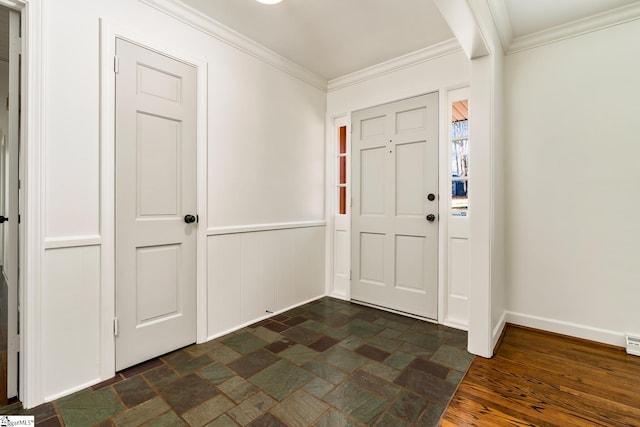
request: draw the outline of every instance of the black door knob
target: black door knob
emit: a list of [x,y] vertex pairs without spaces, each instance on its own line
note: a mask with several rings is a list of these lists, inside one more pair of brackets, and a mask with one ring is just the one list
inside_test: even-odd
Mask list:
[[184,220],[184,222],[188,224],[193,223],[197,221],[197,216],[192,215],[188,214],[189,215],[185,215]]
[[427,221],[431,222],[435,221],[436,218],[434,214],[428,214],[426,217]]
[[434,201],[436,197],[433,193],[429,193],[431,194],[428,194],[427,199],[430,201]]
[[9,221],[9,218],[8,217],[0,216],[0,223],[3,223]]

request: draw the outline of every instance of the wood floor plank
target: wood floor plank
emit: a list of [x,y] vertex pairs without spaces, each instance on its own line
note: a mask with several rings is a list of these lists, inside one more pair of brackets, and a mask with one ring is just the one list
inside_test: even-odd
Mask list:
[[611,409],[626,412],[640,419],[640,408],[632,407],[638,402],[637,388],[633,386],[623,387],[611,381],[607,382],[594,380],[588,376],[580,377],[569,372],[565,374],[531,367],[516,363],[501,356],[496,356],[496,363],[487,363],[482,360],[478,359],[478,369],[486,376],[494,376],[507,383],[514,378],[519,384],[526,385],[528,391],[542,390],[546,396],[562,393],[557,399],[561,399],[564,395],[569,394],[568,399],[572,396],[581,396],[585,399],[594,399],[600,402],[609,402]]
[[508,325],[501,343],[493,359],[475,358],[441,420],[441,426],[563,426],[640,426],[640,389],[637,385],[637,380],[640,376],[640,358],[627,355],[624,351],[614,347],[539,331]]

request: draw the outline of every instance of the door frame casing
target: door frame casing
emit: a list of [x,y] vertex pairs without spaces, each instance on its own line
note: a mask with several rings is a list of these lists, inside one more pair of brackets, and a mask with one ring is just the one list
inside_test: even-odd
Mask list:
[[47,77],[45,72],[47,59],[44,53],[47,42],[45,36],[47,32],[46,20],[47,2],[39,0],[0,0],[0,4],[20,12],[22,29],[21,78],[21,114],[20,133],[21,154],[19,160],[21,187],[19,198],[22,220],[18,231],[20,244],[18,301],[21,309],[19,313],[20,331],[19,379],[21,386],[18,392],[24,407],[29,409],[42,401],[41,364],[42,347],[41,336],[41,265],[43,249],[42,233],[44,217],[42,213],[44,183],[42,180],[45,175],[42,162],[46,136],[45,128],[46,120],[45,114]]
[[[448,114],[447,95],[449,91],[469,86],[468,81],[461,81],[455,84],[439,86],[398,98],[394,97],[372,105],[357,103],[357,108],[327,115],[327,124],[326,153],[332,153],[334,141],[333,135],[337,126],[338,119],[345,118],[347,127],[350,131],[352,124],[352,116],[354,112],[435,92],[438,92],[438,155],[439,159],[438,188],[440,199],[438,210],[440,218],[438,228],[438,302],[437,324],[444,324],[446,317],[446,307],[445,303],[448,257],[448,246],[445,238],[448,234],[448,205],[446,201],[449,196],[448,157],[448,128],[446,123]],[[333,297],[345,299],[344,296],[334,293],[333,270],[333,261],[335,254],[335,242],[331,236],[335,233],[334,219],[335,205],[333,194],[332,155],[327,154],[326,158],[327,164],[326,185],[328,189],[326,194],[327,206],[327,221],[329,225],[327,235],[327,293]],[[345,298],[350,300],[350,286]],[[349,187],[352,181],[348,176]],[[436,320],[424,319],[427,321],[436,322]],[[347,139],[350,141],[350,134]]]
[[207,119],[208,65],[207,61],[184,54],[184,49],[153,37],[101,19],[100,24],[101,44],[100,48],[101,72],[100,91],[100,113],[101,119],[100,140],[101,172],[100,176],[101,188],[101,235],[104,236],[101,257],[101,286],[100,341],[102,345],[100,367],[101,379],[111,378],[115,373],[115,343],[114,328],[115,306],[115,139],[115,82],[114,63],[116,38],[119,38],[192,66],[197,69],[197,116],[196,121],[197,167],[197,213],[200,219],[197,229],[196,260],[196,338],[198,343],[205,342],[207,338],[207,294],[206,271],[207,187]]

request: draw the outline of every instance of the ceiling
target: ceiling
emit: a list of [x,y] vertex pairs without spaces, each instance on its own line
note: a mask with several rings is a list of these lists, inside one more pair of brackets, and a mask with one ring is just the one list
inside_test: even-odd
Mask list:
[[[275,5],[265,5],[253,0],[180,0],[185,4],[328,80],[334,79],[436,44],[454,38],[453,34],[432,0],[285,0]],[[507,33],[509,39],[502,38],[505,44],[522,37],[540,33],[568,23],[632,4],[640,4],[640,0],[487,0],[502,36]]]
[[637,2],[636,0],[517,0],[502,0],[506,7],[514,37],[521,37],[574,21],[592,16],[606,11]]
[[455,37],[431,0],[285,0],[275,5],[263,5],[254,0],[182,0],[188,5],[304,67],[329,80]]

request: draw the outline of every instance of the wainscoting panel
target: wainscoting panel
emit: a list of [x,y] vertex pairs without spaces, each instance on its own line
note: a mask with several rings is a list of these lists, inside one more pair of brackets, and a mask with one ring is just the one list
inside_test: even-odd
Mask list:
[[267,317],[271,314],[324,295],[324,254],[325,226],[309,227],[226,234],[208,235],[208,264],[207,268],[208,292],[208,336],[212,337],[254,321]]
[[100,266],[101,250],[99,245],[78,247],[53,249],[46,250],[43,272],[42,299],[41,324],[42,354],[38,356],[42,363],[42,385],[45,400],[50,400],[100,380],[100,336],[97,332],[100,328],[100,289],[101,271]]

